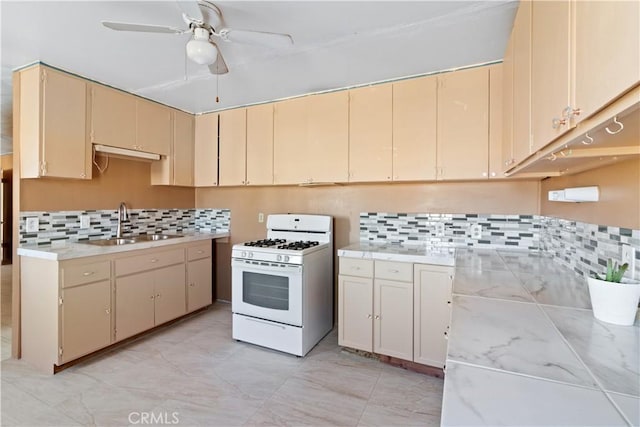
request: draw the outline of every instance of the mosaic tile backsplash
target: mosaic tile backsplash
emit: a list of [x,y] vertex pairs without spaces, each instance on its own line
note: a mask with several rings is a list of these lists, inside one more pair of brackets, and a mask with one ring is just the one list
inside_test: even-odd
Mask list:
[[[590,275],[595,272],[602,272],[608,258],[621,259],[623,244],[628,244],[636,249],[636,278],[640,277],[640,230],[599,225],[536,215],[453,214],[403,213],[360,213],[360,240],[366,242],[433,245],[442,246],[502,249],[541,250],[554,255],[554,260],[570,268],[580,275]],[[478,239],[473,235],[473,225],[479,225],[483,228]]]
[[[60,240],[75,241],[101,239],[115,237],[118,219],[118,210],[87,210],[85,211],[21,212],[19,226],[20,244],[31,244],[46,245]],[[210,232],[215,230],[222,231],[229,231],[230,225],[230,209],[128,209],[129,220],[123,223],[123,234],[127,236],[165,232],[176,232],[197,231]],[[35,233],[26,233],[26,220],[30,217],[37,217],[39,221],[39,231]],[[80,228],[80,215],[90,215],[90,227],[85,229]]]

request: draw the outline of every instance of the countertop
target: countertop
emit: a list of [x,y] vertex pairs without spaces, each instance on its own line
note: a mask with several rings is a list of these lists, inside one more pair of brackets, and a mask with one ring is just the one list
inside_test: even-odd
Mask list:
[[148,241],[130,244],[113,246],[100,246],[82,243],[64,241],[54,245],[21,245],[17,250],[18,255],[24,256],[58,261],[86,257],[119,253],[127,251],[153,248],[185,243],[193,242],[201,240],[225,238],[229,236],[229,232],[180,232],[181,237],[158,241]]
[[596,320],[592,314],[586,281],[541,253],[458,249],[456,256],[456,269],[441,422],[444,426],[463,425],[640,425],[640,321],[629,327],[612,325]]
[[445,426],[498,425],[590,425],[623,426],[640,424],[640,321],[629,327],[613,325],[598,321],[593,317],[586,280],[556,262],[545,253],[509,250],[465,249],[437,248],[359,243],[338,250],[338,256],[450,265],[455,265],[451,327],[448,344],[441,424]]
[[419,245],[399,245],[372,243],[361,242],[338,249],[337,254],[340,256],[369,259],[430,264],[448,266],[454,266],[455,262],[455,252],[454,248],[446,247],[439,247]]

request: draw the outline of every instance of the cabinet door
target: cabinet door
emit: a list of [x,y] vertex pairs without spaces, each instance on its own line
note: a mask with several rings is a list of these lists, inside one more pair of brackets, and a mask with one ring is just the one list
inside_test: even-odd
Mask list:
[[503,162],[500,171],[505,171],[511,168],[514,163],[513,142],[513,110],[514,98],[513,94],[514,88],[514,43],[513,32],[508,42],[503,61],[502,92],[503,97],[502,106],[502,156]]
[[171,122],[171,111],[169,108],[151,101],[147,101],[142,99],[136,99],[136,148],[142,151],[160,154],[165,156],[169,155],[172,135]]
[[502,154],[503,146],[502,135],[503,127],[502,123],[503,117],[503,64],[498,64],[489,67],[489,179],[504,178],[502,173],[504,164]]
[[488,174],[488,130],[489,96],[489,73],[487,66],[454,72],[446,73],[439,76],[437,125],[438,131],[438,165],[440,173],[438,179],[450,180],[459,179],[486,179]]
[[640,3],[636,1],[575,1],[575,53],[576,59],[575,74],[576,106],[582,110],[577,121],[587,118],[640,81]]
[[349,95],[347,91],[339,91],[333,93],[311,96],[308,100],[307,156],[310,160],[309,162],[308,179],[312,182],[348,182],[349,134]]
[[116,278],[116,298],[115,314],[116,328],[116,342],[151,328],[154,326],[154,301],[155,297],[154,286],[155,271],[150,271],[124,277]]
[[216,186],[218,178],[218,113],[210,113],[195,117],[195,134],[194,177],[194,185],[197,187]]
[[373,348],[373,279],[367,278],[339,275],[338,290],[338,344],[344,346],[371,352]]
[[212,260],[210,257],[189,262],[187,266],[187,311],[190,312],[209,305],[212,303]]
[[220,112],[219,165],[219,186],[236,186],[245,185],[246,177],[246,108],[240,108]]
[[512,33],[513,47],[514,51],[513,56],[513,161],[512,165],[521,161],[530,155],[532,149],[531,144],[531,2],[525,1],[520,3],[516,16]]
[[561,120],[563,116],[563,110],[568,106],[572,105],[570,82],[571,76],[571,51],[570,47],[571,11],[571,0],[559,0],[557,1],[538,1],[532,2],[532,54],[531,89],[532,151],[536,151],[561,135],[575,125],[574,120],[568,120],[566,124],[554,124],[554,120]]
[[194,143],[194,118],[192,115],[178,111],[174,111],[173,153],[173,185],[182,186],[193,186]]
[[77,358],[109,345],[112,337],[111,324],[111,282],[107,280],[65,289],[61,293],[63,301],[61,308],[61,344],[63,352],[60,358],[60,364]]
[[273,185],[273,136],[274,106],[270,103],[247,108],[246,153],[246,185]]
[[349,91],[350,102],[349,107],[349,182],[386,181],[391,181],[392,177],[392,84],[385,84],[356,89]]
[[92,127],[91,136],[91,143],[100,144],[129,149],[135,149],[136,143],[136,101],[135,97],[117,90],[95,84],[92,85],[91,120]]
[[308,97],[303,97],[276,103],[274,107],[274,155],[273,159],[274,169],[274,184],[298,184],[308,181],[308,164],[312,161],[309,157],[306,149],[307,145]]
[[185,264],[181,264],[159,269],[154,271],[155,275],[155,325],[161,324],[178,317],[186,313],[186,290],[185,281],[186,277]]
[[437,80],[436,76],[401,81],[393,84],[393,158],[392,165],[394,181],[436,180],[436,156]]
[[450,315],[453,269],[445,267],[415,264],[414,269],[414,361],[420,363],[441,368],[445,365],[447,349],[447,341],[445,336],[448,332],[450,321]]
[[373,349],[375,353],[387,355],[407,360],[413,360],[413,283],[391,281],[387,280],[376,279],[374,283],[374,306]]
[[86,83],[82,80],[54,70],[42,68],[43,84],[42,110],[41,114],[43,131],[41,145],[42,160],[41,175],[51,177],[87,179],[91,179],[91,145],[87,142],[86,121],[87,104],[86,89]]

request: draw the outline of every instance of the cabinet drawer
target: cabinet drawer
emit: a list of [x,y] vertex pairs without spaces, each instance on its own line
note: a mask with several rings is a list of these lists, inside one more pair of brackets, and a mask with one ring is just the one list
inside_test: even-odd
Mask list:
[[115,266],[116,276],[121,276],[158,268],[175,264],[182,263],[185,261],[185,253],[184,249],[175,249],[170,251],[156,252],[134,256],[124,259],[119,259],[115,261]]
[[187,248],[187,259],[190,261],[208,257],[212,255],[211,245],[211,241],[208,240],[206,243],[201,244],[190,247]]
[[339,274],[344,275],[363,277],[373,277],[373,261],[369,260],[353,258],[339,257]]
[[375,265],[375,278],[408,282],[413,282],[413,264],[411,263],[384,261],[380,261],[376,260]]
[[110,261],[100,261],[102,262],[64,266],[61,268],[62,274],[62,286],[63,288],[110,279]]

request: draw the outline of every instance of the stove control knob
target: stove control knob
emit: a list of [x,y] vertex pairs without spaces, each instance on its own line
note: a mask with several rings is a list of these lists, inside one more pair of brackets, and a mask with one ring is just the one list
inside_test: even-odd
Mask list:
[[242,251],[241,255],[244,259],[245,258],[247,257],[247,253],[246,251]]
[[283,256],[281,255],[277,255],[277,261],[280,262],[282,261]]
[[284,261],[287,262],[289,261],[290,257],[287,255],[284,256]]

